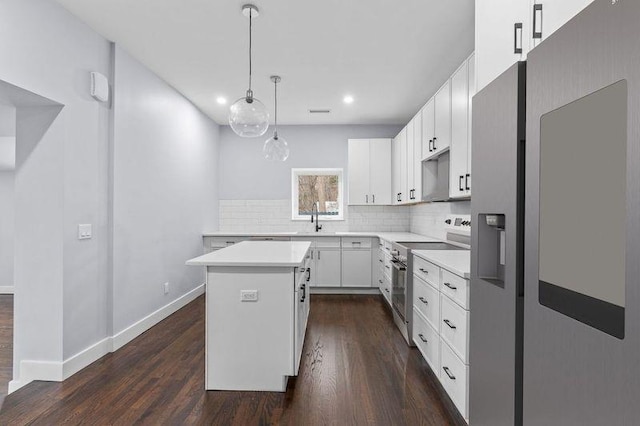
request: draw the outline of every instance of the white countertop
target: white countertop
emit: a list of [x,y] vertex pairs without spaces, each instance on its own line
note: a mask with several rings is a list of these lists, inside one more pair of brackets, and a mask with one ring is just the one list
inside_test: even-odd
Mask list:
[[310,243],[302,241],[288,242],[290,241],[245,241],[240,243],[221,249],[187,261],[186,264],[192,266],[225,266],[248,267],[298,267],[303,265],[307,254],[310,248]]
[[246,237],[250,237],[254,236],[259,237],[267,236],[274,237],[364,237],[379,238],[391,242],[397,242],[401,241],[408,242],[438,242],[443,240],[436,238],[408,232],[390,232],[368,231],[336,232],[244,232],[215,231],[203,234],[204,237],[229,236]]
[[470,250],[413,250],[412,253],[417,256],[445,269],[457,275],[467,279],[470,279]]

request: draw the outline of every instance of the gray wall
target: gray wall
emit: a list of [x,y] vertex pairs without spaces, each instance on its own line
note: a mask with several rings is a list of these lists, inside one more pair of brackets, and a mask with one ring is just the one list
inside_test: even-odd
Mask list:
[[271,136],[273,129],[269,129],[263,137],[252,139],[238,137],[228,126],[221,127],[219,177],[220,175],[220,200],[274,200],[291,198],[291,168],[345,168],[345,183],[348,176],[348,149],[347,140],[351,138],[391,138],[396,136],[403,127],[400,126],[346,125],[326,126],[279,126],[279,135],[288,141],[291,153],[288,161],[272,163],[265,160],[262,153],[262,145]]
[[0,287],[13,287],[14,262],[14,171],[0,171],[0,273]]
[[[186,267],[184,262],[202,253],[202,234],[205,229],[218,229],[218,176],[217,172],[219,128],[183,97],[122,50],[115,48],[115,83],[113,173],[114,178],[113,191],[113,328],[114,334],[204,282],[204,271],[200,268]],[[162,285],[166,282],[170,282],[170,293],[165,297]]]

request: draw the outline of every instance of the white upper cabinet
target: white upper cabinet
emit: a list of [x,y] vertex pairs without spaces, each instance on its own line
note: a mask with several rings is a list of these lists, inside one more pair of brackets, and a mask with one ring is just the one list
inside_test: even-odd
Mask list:
[[594,0],[476,0],[475,17],[476,88],[479,91],[505,71],[517,61],[525,60],[528,52],[590,4]]
[[400,195],[399,200],[400,204],[404,204],[408,202],[407,183],[407,179],[408,175],[406,171],[407,159],[407,153],[408,151],[407,146],[408,142],[407,129],[406,126],[401,133],[399,138],[400,150],[399,149],[401,171],[400,176],[401,181],[399,187],[400,191]]
[[348,169],[349,205],[387,205],[391,204],[391,161],[391,139],[349,139],[348,144]]
[[400,204],[402,190],[401,186],[402,182],[401,176],[404,172],[404,167],[401,163],[402,160],[401,155],[401,144],[400,140],[402,136],[402,132],[392,139],[392,202],[394,206]]
[[427,104],[423,111],[423,144],[427,144],[423,148],[423,159],[430,159],[438,156],[443,152],[449,149],[451,142],[451,87],[450,80],[448,80],[438,91],[432,101]]
[[594,0],[530,0],[531,13],[532,43],[532,48],[536,46],[562,26],[592,2]]
[[378,205],[392,205],[392,187],[391,164],[391,139],[370,139],[370,192],[372,197],[371,204]]
[[529,12],[529,0],[476,0],[475,13],[476,30],[475,45],[477,81],[477,87],[479,91],[518,61],[526,59],[526,55],[528,51],[531,38]]
[[418,202],[422,200],[422,160],[423,156],[422,147],[423,149],[422,140],[422,113],[421,111],[413,118],[414,126],[414,137],[413,144],[414,148],[413,157],[413,186],[411,196],[411,200],[414,202]]
[[414,120],[412,119],[407,125],[405,129],[406,131],[406,163],[405,167],[406,173],[406,183],[403,200],[405,204],[413,201],[414,177],[414,169],[413,165],[414,153],[414,128],[415,130]]
[[469,147],[470,143],[469,132],[470,116],[469,99],[470,101],[469,84],[470,77],[469,70],[469,60],[458,69],[451,79],[452,95],[452,141],[450,151],[450,177],[449,194],[451,198],[467,197],[470,193],[470,188],[469,184],[470,172],[468,169],[469,161]]

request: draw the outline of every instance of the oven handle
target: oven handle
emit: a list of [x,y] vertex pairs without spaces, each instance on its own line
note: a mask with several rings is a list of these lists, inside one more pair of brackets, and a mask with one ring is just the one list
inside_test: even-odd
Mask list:
[[395,269],[399,271],[406,271],[406,266],[405,266],[400,262],[396,260],[391,260],[391,262],[394,268]]

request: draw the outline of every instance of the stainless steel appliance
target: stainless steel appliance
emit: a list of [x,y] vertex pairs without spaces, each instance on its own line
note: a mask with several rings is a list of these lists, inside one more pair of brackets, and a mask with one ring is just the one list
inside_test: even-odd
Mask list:
[[447,234],[447,241],[439,242],[395,242],[392,246],[392,304],[394,321],[404,338],[410,346],[416,346],[411,338],[412,334],[412,325],[413,275],[413,259],[412,250],[469,250],[469,234],[471,225],[470,216],[457,215],[447,217],[444,224]]
[[640,417],[638,360],[640,356],[640,212],[640,84],[640,45],[639,41],[640,1],[596,0],[572,20],[528,54],[527,64],[515,65],[473,98],[473,148],[474,192],[472,200],[471,313],[470,354],[470,423],[474,425],[603,424],[636,424]]

